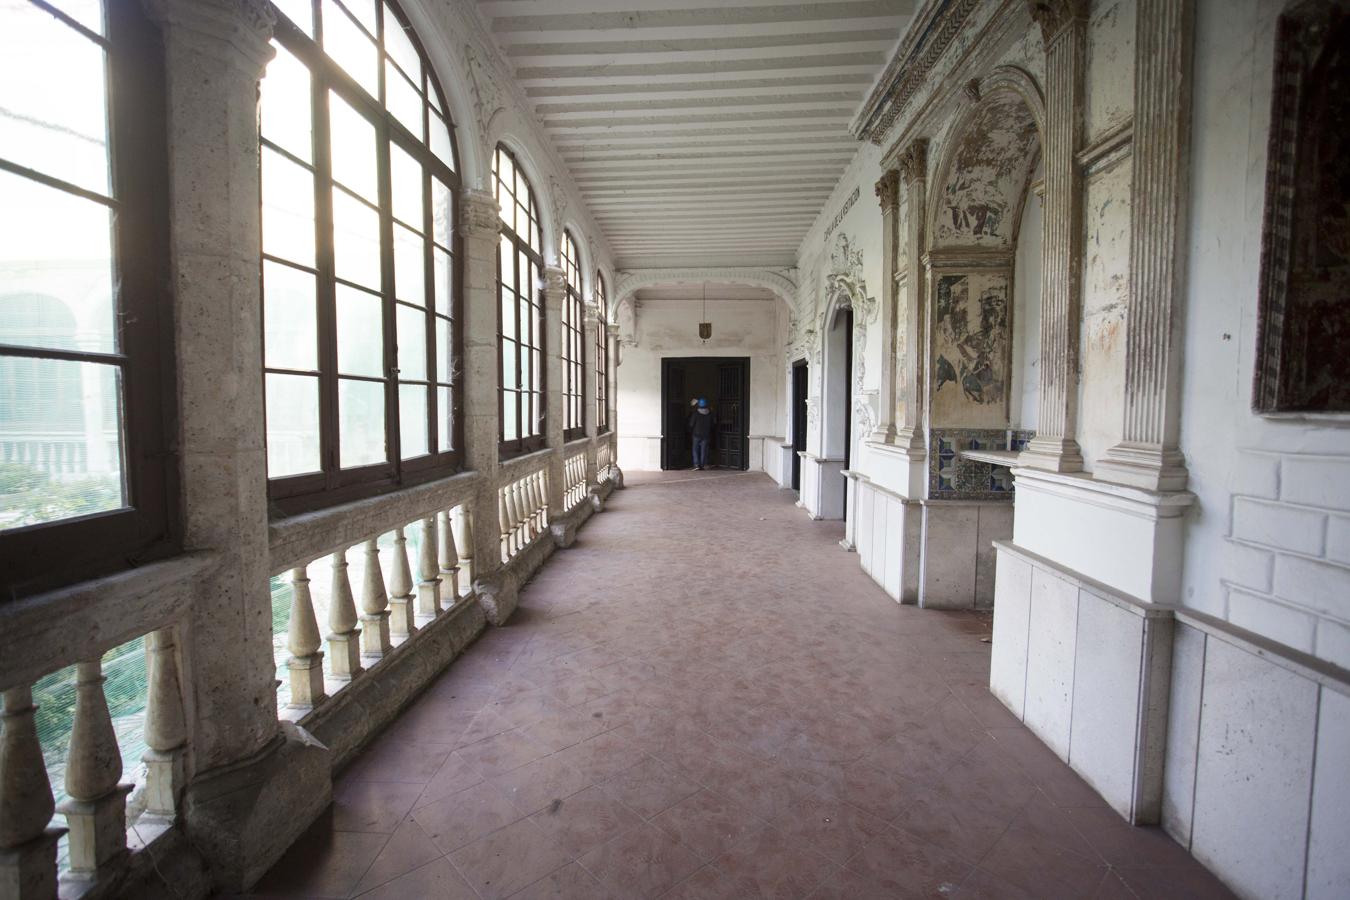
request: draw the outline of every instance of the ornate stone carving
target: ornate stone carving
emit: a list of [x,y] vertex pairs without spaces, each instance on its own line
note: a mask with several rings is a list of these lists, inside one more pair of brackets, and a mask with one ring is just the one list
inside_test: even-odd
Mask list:
[[495,115],[505,106],[500,85],[504,83],[488,62],[481,57],[472,43],[466,43],[464,51],[465,64],[468,72],[474,98],[474,113],[478,126],[478,136],[481,157],[486,164],[492,157],[493,149],[489,135],[489,125]]
[[231,46],[240,53],[247,68],[260,74],[275,53],[269,44],[276,21],[276,15],[271,4],[265,0],[142,0],[148,15],[162,25],[218,40]]
[[1066,27],[1076,20],[1086,19],[1087,3],[1083,0],[1028,0],[1029,12],[1042,31],[1044,45],[1047,49]]
[[460,219],[459,226],[465,237],[484,237],[495,238],[501,229],[500,208],[495,198],[488,192],[466,190],[461,193],[460,204]]
[[898,205],[899,191],[899,172],[895,170],[887,170],[875,184],[875,193],[883,210],[893,209]]
[[549,192],[552,209],[552,221],[555,238],[560,242],[565,214],[569,204],[567,193],[556,177],[550,176],[549,181]]
[[979,78],[972,78],[963,85],[963,93],[972,103],[978,103],[981,99],[981,86]]
[[926,170],[928,140],[923,138],[917,138],[910,143],[900,155],[898,161],[900,175],[907,184],[925,178]]

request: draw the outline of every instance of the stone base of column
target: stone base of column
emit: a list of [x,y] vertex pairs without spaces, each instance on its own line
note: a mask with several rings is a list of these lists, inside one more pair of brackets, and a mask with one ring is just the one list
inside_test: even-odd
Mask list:
[[460,568],[456,566],[449,569],[441,569],[442,591],[442,598],[446,606],[453,606],[458,600],[460,596]]
[[490,579],[478,579],[474,584],[475,596],[489,623],[495,626],[503,626],[517,607],[518,599],[518,591],[513,581],[509,577],[495,576]]
[[37,837],[17,847],[0,850],[0,897],[16,900],[56,900],[58,892],[56,853],[58,839],[67,832],[65,828],[50,827]]
[[893,425],[878,426],[867,438],[867,442],[882,444],[896,444],[899,433]]
[[147,750],[142,757],[147,769],[144,797],[145,803],[145,814],[159,818],[172,819],[177,813],[179,797],[185,785],[184,747],[168,751]]
[[1074,440],[1060,437],[1038,437],[1032,439],[1019,455],[1018,465],[1059,473],[1082,472],[1084,466],[1080,448]]
[[602,488],[598,485],[592,485],[589,490],[589,500],[595,513],[599,513],[604,511],[605,496]]
[[890,443],[903,450],[912,459],[920,459],[926,456],[926,448],[923,430],[912,426],[903,426],[897,430]]
[[416,618],[419,625],[423,625],[435,619],[441,613],[441,578],[420,582],[417,586],[417,595]]
[[287,708],[311,708],[326,700],[323,666],[322,665],[324,654],[320,652],[304,658],[293,657],[288,661],[291,683],[291,697]]
[[550,524],[549,528],[555,544],[558,548],[565,549],[573,544],[576,534],[576,525],[570,521],[558,521]]
[[348,632],[330,634],[327,639],[329,648],[331,676],[336,680],[347,681],[361,674],[363,670],[361,663],[360,640],[361,629],[354,628]]
[[218,888],[226,892],[243,892],[258,881],[331,802],[331,752],[301,727],[282,721],[279,735],[259,752],[246,759],[198,775],[184,793],[182,820],[189,839],[206,859]]
[[401,636],[409,636],[417,631],[416,619],[413,600],[409,598],[396,598],[390,600],[390,626],[391,634]]
[[62,882],[88,883],[97,880],[98,876],[127,853],[126,834],[126,798],[133,788],[132,784],[120,784],[101,797],[88,801],[69,799],[60,804],[58,811],[65,816],[68,827],[69,870],[60,877]]
[[390,612],[386,610],[372,615],[362,615],[361,644],[361,662],[366,665],[372,665],[384,657],[392,648],[390,637]]
[[1097,479],[1161,492],[1186,490],[1188,475],[1183,454],[1179,450],[1162,448],[1156,445],[1135,444],[1124,442],[1108,449],[1095,468],[1094,475]]

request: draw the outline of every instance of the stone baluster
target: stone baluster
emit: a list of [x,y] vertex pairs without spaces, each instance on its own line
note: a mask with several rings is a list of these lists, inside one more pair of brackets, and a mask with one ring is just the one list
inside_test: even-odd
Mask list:
[[1184,301],[1187,179],[1188,174],[1194,3],[1190,0],[1141,0],[1136,14],[1134,108],[1132,150],[1130,275],[1126,320],[1123,440],[1107,450],[1094,472],[1095,477],[1157,491],[1181,491],[1188,485],[1188,470],[1179,447],[1181,375],[1180,304]]
[[452,512],[451,523],[454,539],[460,556],[460,565],[463,575],[461,582],[467,590],[468,586],[472,584],[474,573],[473,565],[474,539],[472,531],[472,521],[468,509],[464,506],[458,506]]
[[291,684],[290,708],[314,708],[326,699],[324,680],[322,642],[315,615],[306,566],[301,566],[291,570],[292,602],[288,623],[288,648],[291,654],[288,664]]
[[443,585],[443,592],[449,599],[451,606],[460,597],[459,578],[460,571],[458,554],[450,514],[445,511],[438,513],[438,534],[440,541],[440,574]]
[[361,644],[363,662],[372,664],[382,658],[392,649],[389,606],[379,556],[378,539],[372,538],[364,543],[364,555],[365,563],[362,588],[362,639]]
[[0,736],[0,895],[9,900],[54,900],[57,896],[56,842],[66,829],[49,827],[54,811],[54,800],[34,722],[35,711],[29,686],[9,688],[4,692]]
[[101,661],[97,658],[77,664],[76,702],[65,775],[67,800],[59,806],[69,826],[69,867],[68,878],[77,881],[95,881],[126,855],[126,797],[133,785],[119,783],[123,769],[121,755],[104,694]]
[[506,498],[509,486],[503,486],[498,492],[498,514],[501,536],[501,559],[504,564],[512,554],[511,539],[512,525],[510,521],[509,508]]
[[416,632],[414,589],[407,550],[407,541],[404,527],[397,527],[395,531],[392,566],[389,589],[391,614],[390,627],[392,635],[407,637]]
[[526,483],[522,480],[517,480],[511,484],[508,490],[508,504],[510,516],[513,526],[513,537],[512,554],[519,552],[527,544],[530,524],[527,519],[526,512],[527,503],[526,498]]
[[529,532],[531,539],[543,531],[543,525],[540,519],[539,512],[541,505],[541,473],[534,473],[527,477],[524,483],[524,515],[529,524]]
[[441,581],[437,556],[437,533],[435,515],[422,519],[421,539],[419,549],[419,580],[417,592],[417,614],[419,623],[429,622],[441,613]]
[[332,554],[332,594],[329,612],[329,636],[330,670],[333,678],[340,680],[349,681],[362,673],[360,649],[360,631],[355,603],[348,575],[348,566],[345,549]]
[[[170,820],[177,814],[179,796],[185,781],[185,760],[188,735],[182,693],[175,633],[172,627],[167,627],[147,635],[149,650],[147,704],[144,724],[144,738],[149,749],[141,757],[147,768],[145,798],[146,814]],[[320,644],[316,626],[312,634],[315,651]]]

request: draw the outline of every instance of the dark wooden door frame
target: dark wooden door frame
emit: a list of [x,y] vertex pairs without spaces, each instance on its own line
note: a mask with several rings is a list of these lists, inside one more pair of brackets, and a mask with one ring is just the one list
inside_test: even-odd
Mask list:
[[[691,363],[704,363],[714,365],[740,364],[742,368],[742,399],[741,403],[742,417],[740,438],[742,442],[742,470],[748,470],[749,456],[750,391],[751,363],[750,357],[719,356],[694,356],[690,357],[662,357],[661,362],[661,374],[660,393],[663,410],[662,415],[661,463],[663,470],[672,468],[671,456],[677,442],[683,447],[683,441],[672,440],[672,434],[683,435],[687,424],[688,406],[684,405],[682,414],[676,422],[671,421],[673,407],[668,397],[670,371],[674,368],[686,366]],[[680,430],[675,432],[672,427]]]
[[793,398],[792,402],[792,431],[791,486],[793,490],[800,491],[801,469],[801,458],[798,452],[806,450],[807,430],[807,412],[806,401],[809,394],[809,368],[807,360],[803,358],[796,361],[791,365]]

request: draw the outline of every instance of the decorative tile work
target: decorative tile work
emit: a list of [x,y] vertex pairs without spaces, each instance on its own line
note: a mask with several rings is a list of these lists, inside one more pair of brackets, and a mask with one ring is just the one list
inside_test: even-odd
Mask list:
[[1035,433],[1028,431],[1011,431],[1004,429],[934,429],[930,431],[929,456],[929,499],[993,500],[1013,501],[1013,480],[1009,468],[962,458],[960,452],[966,450],[1021,450]]

